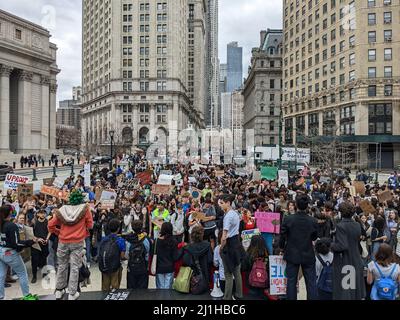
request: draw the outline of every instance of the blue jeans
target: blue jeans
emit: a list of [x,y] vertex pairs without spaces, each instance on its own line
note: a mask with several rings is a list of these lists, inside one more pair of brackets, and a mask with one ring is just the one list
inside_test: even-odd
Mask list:
[[[5,283],[7,272],[7,268],[11,267],[14,272],[16,273],[19,278],[21,288],[23,296],[29,295],[29,288],[28,277],[26,267],[19,253],[14,250],[10,250],[0,247],[0,300],[5,299]],[[5,254],[8,250],[7,255]]]
[[91,263],[91,243],[90,236],[85,239],[86,258],[87,262],[87,263]]
[[268,253],[269,255],[273,255],[273,238],[274,234],[270,233],[262,232],[261,234],[265,242],[266,248],[267,246]]
[[156,274],[156,288],[159,289],[172,289],[174,278],[174,273],[169,273],[167,274]]

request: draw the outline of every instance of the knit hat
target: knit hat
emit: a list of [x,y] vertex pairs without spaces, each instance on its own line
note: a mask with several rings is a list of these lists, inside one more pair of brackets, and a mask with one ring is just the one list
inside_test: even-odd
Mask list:
[[84,198],[85,198],[80,190],[75,190],[71,192],[69,200],[69,204],[73,206],[77,206],[78,205],[83,204]]

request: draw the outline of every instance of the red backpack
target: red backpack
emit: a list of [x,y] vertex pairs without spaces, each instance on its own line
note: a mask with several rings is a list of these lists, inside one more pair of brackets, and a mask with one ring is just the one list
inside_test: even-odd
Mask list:
[[260,288],[266,288],[268,283],[268,277],[266,269],[266,265],[263,258],[258,258],[254,263],[251,271],[249,277],[249,284],[251,287]]

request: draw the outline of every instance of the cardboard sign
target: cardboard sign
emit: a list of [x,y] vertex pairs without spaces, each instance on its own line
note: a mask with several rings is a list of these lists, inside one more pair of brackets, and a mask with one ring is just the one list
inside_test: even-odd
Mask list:
[[113,210],[115,207],[115,200],[102,200],[101,203],[101,209],[107,210],[108,209]]
[[284,185],[284,186],[288,187],[289,183],[289,177],[288,170],[279,170],[278,173],[278,186]]
[[152,186],[152,194],[157,195],[170,195],[173,189],[173,186],[169,185],[159,185],[157,184]]
[[193,220],[197,220],[202,221],[206,218],[205,214],[201,212],[195,212],[191,213]]
[[4,188],[7,189],[17,190],[17,186],[20,184],[27,184],[29,181],[29,177],[22,176],[13,174],[7,174],[6,177],[4,184]]
[[304,185],[304,184],[306,181],[304,177],[302,177],[296,181],[296,186],[300,187],[300,186]]
[[366,191],[366,187],[364,182],[360,181],[353,181],[353,183],[352,183],[355,188],[356,193],[361,195],[364,196]]
[[264,212],[256,212],[255,215],[257,226],[261,232],[271,233],[278,234],[280,233],[280,213]]
[[273,181],[277,179],[278,169],[279,168],[273,167],[262,167],[261,170],[261,178],[266,179],[270,181]]
[[47,186],[53,186],[53,185],[55,178],[44,178],[43,180],[43,184]]
[[62,200],[68,201],[69,199],[69,193],[65,191],[57,189],[59,188],[55,188],[57,187],[42,186],[40,192],[47,195],[58,198]]
[[196,184],[197,183],[197,179],[194,177],[190,176],[188,179],[188,182],[192,184]]
[[369,200],[364,200],[360,202],[360,207],[363,212],[368,214],[373,213],[377,212],[376,211],[375,207],[373,206]]
[[24,196],[29,197],[33,195],[33,189],[34,185],[32,184],[19,184],[17,188],[18,196],[19,197]]
[[286,263],[283,259],[283,256],[269,256],[269,264],[270,286],[270,295],[286,295],[287,287],[286,267]]
[[224,177],[225,175],[225,171],[223,170],[217,170],[216,173],[216,177]]
[[261,171],[256,171],[254,172],[253,173],[253,177],[252,181],[260,181],[261,179]]
[[151,184],[152,180],[152,176],[153,172],[150,170],[146,170],[148,171],[141,172],[135,175],[135,178],[139,180],[142,185],[147,185]]
[[386,190],[386,191],[379,193],[378,196],[379,202],[383,204],[385,201],[389,201],[393,199],[393,195],[391,191],[390,190]]

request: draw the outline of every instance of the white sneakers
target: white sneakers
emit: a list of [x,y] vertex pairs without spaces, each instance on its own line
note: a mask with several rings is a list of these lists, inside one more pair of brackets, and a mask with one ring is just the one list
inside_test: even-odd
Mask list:
[[65,293],[65,292],[64,288],[63,290],[56,290],[55,294],[56,300],[61,300],[63,297]]
[[69,294],[68,299],[69,300],[77,300],[79,297],[80,296],[79,292],[75,292],[77,293],[74,295]]

